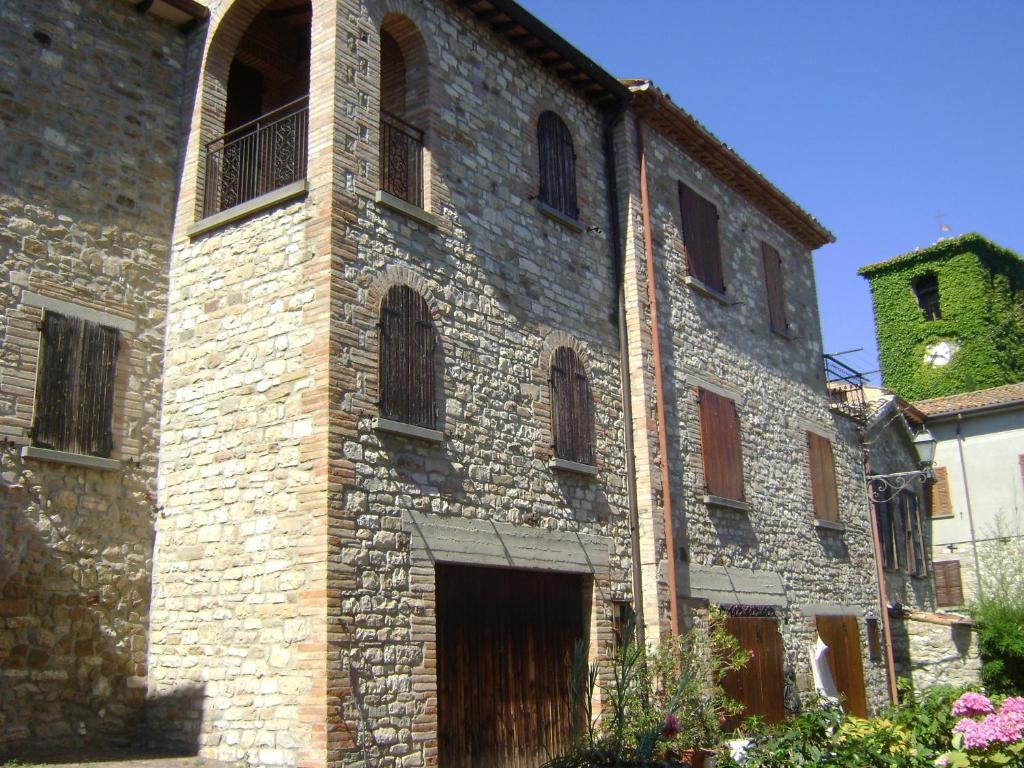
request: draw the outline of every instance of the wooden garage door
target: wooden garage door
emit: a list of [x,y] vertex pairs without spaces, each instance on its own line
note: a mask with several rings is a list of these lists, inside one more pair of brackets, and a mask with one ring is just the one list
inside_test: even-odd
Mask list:
[[783,655],[777,619],[768,617],[727,617],[724,628],[738,640],[741,647],[752,655],[744,669],[727,674],[720,682],[727,695],[744,705],[744,712],[727,721],[726,726],[730,730],[740,724],[743,718],[754,715],[760,715],[769,723],[781,721],[785,716],[784,696]]
[[437,566],[437,662],[440,765],[446,768],[536,768],[566,747],[569,736],[568,678],[574,645],[584,635],[582,578],[572,575],[450,566]]
[[867,712],[860,638],[856,616],[817,616],[816,621],[817,631],[822,640],[828,647],[828,661],[837,689],[845,698],[845,708],[848,713],[860,717],[867,717]]

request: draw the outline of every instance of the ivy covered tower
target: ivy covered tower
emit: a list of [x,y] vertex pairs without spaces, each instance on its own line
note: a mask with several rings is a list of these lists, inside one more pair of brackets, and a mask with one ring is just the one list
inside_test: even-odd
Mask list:
[[858,273],[870,281],[883,382],[884,386],[908,400],[928,399],[1024,381],[1024,259],[974,233],[940,241],[929,247],[861,268]]

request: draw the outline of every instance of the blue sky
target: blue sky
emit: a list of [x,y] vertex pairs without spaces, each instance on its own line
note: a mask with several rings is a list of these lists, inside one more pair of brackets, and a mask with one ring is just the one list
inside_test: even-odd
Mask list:
[[1017,0],[830,1],[691,0],[520,0],[523,5],[617,77],[649,77],[719,137],[835,233],[838,242],[816,252],[815,261],[826,351],[866,348],[844,359],[866,371],[877,367],[870,298],[866,282],[855,274],[858,267],[933,243],[939,235],[939,214],[953,235],[976,231],[1024,256],[1024,2]]

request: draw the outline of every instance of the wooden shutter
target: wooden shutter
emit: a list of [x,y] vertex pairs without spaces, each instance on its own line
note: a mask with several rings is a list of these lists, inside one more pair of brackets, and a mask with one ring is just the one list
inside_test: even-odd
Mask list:
[[933,467],[934,478],[929,482],[930,501],[929,506],[931,517],[945,517],[953,515],[948,479],[948,472],[946,467]]
[[109,457],[113,449],[112,424],[116,363],[119,347],[119,330],[47,311],[42,322],[42,345],[36,395],[32,443],[41,447],[81,454]]
[[567,346],[556,349],[552,359],[550,376],[552,411],[552,422],[554,431],[555,455],[559,458],[584,464],[595,463],[594,446],[594,426],[593,405],[589,382],[582,364],[576,352]]
[[964,601],[960,564],[958,560],[933,562],[933,574],[937,607],[950,607],[962,605]]
[[538,141],[540,168],[540,188],[539,197],[542,202],[573,219],[578,219],[578,213],[575,174],[575,153],[571,135],[567,126],[554,112],[546,111],[540,115],[538,122]]
[[[894,569],[896,565],[894,530],[891,504],[890,500],[874,502],[876,516],[883,558],[883,566],[887,569]],[[875,493],[879,492],[876,486]]]
[[812,494],[815,513],[820,520],[839,522],[839,507],[832,444],[828,439],[808,431],[807,436],[811,474]]
[[822,640],[828,647],[827,655],[830,669],[838,690],[845,699],[844,705],[847,713],[863,718],[867,716],[867,711],[860,640],[856,616],[817,616],[816,621],[817,631]]
[[679,188],[683,237],[689,272],[704,284],[723,293],[725,289],[722,267],[718,225],[718,213],[714,204],[702,197],[684,184],[680,183]]
[[380,413],[383,418],[432,429],[436,426],[435,390],[435,336],[429,308],[424,298],[407,286],[393,286],[387,293],[381,305],[380,323],[379,370]]
[[765,242],[761,242],[770,325],[771,329],[780,332],[785,332],[788,327],[785,304],[784,286],[781,257],[777,250]]
[[698,389],[701,430],[701,446],[707,494],[735,500],[744,500],[742,461],[738,419],[734,401],[708,390]]

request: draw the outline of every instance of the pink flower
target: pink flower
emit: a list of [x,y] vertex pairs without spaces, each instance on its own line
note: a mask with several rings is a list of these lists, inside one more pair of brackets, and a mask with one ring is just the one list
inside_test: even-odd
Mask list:
[[1024,697],[1007,697],[1002,703],[999,710],[999,713],[1004,715],[1010,713],[1020,713],[1024,714]]
[[973,692],[966,692],[958,700],[954,702],[952,709],[953,714],[962,717],[983,714],[987,714],[995,712],[989,699],[981,694]]
[[664,725],[661,734],[665,739],[670,739],[677,735],[681,730],[680,725],[676,717],[671,713],[666,716]]
[[1008,713],[1004,715],[989,714],[979,721],[964,717],[953,728],[954,733],[961,733],[964,738],[964,745],[969,749],[984,749],[995,743],[1013,743],[1020,740],[1024,732],[1024,718],[1018,713]]

